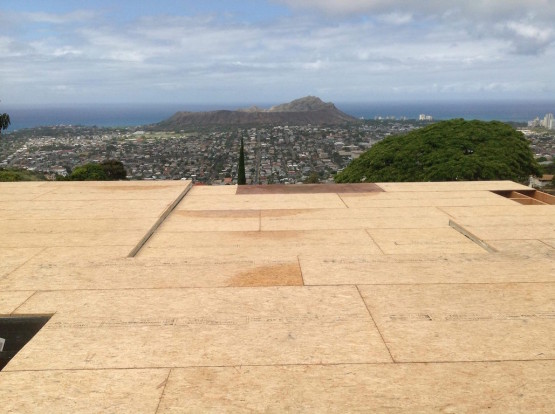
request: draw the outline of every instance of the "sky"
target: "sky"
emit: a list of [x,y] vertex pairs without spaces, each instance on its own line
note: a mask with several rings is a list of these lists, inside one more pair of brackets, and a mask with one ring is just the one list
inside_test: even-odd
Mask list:
[[335,102],[362,102],[448,100],[542,100],[555,98],[555,1],[551,0],[255,0],[154,1],[138,0],[0,0],[0,110],[2,104],[145,103],[280,103],[308,95]]

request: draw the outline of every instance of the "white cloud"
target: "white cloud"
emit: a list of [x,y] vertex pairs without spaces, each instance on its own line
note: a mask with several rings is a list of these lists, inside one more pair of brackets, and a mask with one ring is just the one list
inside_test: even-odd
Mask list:
[[[441,2],[424,1],[417,6],[412,2],[324,1],[320,2],[300,1],[301,5],[330,11],[342,4],[351,13],[376,10],[376,16],[365,19],[341,18],[335,19],[302,13],[262,23],[248,23],[208,16],[155,16],[117,23],[101,17],[74,25],[63,23],[76,21],[87,13],[81,12],[61,15],[39,14],[32,23],[27,15],[24,25],[0,37],[2,92],[6,99],[33,100],[38,96],[52,100],[119,100],[223,102],[242,100],[253,102],[287,99],[307,94],[325,93],[324,99],[352,100],[417,97],[423,94],[438,96],[497,95],[523,92],[549,94],[553,89],[549,68],[555,67],[555,58],[552,46],[553,31],[530,13],[489,24],[483,19],[472,23],[469,18],[471,7],[460,4],[459,10],[450,9]],[[43,37],[24,31],[29,27],[42,27],[46,21],[56,26]],[[499,3],[484,0],[483,16],[488,15],[487,4]],[[509,9],[514,10],[517,2],[508,1]],[[438,6],[434,14],[428,13],[433,4]]]

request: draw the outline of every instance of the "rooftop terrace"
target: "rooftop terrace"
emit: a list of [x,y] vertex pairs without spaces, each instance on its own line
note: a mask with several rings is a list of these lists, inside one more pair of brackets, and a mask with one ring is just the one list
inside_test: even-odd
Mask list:
[[0,371],[0,411],[10,413],[112,412],[116,413],[233,412],[550,412],[555,404],[555,207],[551,200],[513,182],[389,183],[332,186],[194,187],[188,182],[92,182],[0,183],[0,320],[45,315],[46,324]]

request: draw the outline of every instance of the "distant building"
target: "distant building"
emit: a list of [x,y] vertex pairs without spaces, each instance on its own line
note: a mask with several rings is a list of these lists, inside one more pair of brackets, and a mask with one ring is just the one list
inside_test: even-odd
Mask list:
[[419,116],[419,121],[433,121],[433,117],[431,115],[421,114]]
[[554,115],[551,113],[549,113],[545,115],[543,120],[541,123],[542,126],[547,129],[555,129]]

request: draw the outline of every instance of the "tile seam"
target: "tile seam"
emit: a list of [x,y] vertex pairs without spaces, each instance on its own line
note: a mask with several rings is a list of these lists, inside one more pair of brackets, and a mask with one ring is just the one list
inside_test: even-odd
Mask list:
[[379,366],[418,365],[441,364],[492,364],[515,363],[555,362],[555,358],[545,358],[543,359],[502,359],[480,360],[439,360],[435,361],[431,360],[427,361],[367,362],[348,362],[326,363],[292,363],[270,364],[242,364],[220,365],[194,365],[172,366],[165,366],[151,367],[147,366],[141,367],[116,367],[94,368],[62,368],[40,369],[25,369],[3,370],[2,373],[48,372],[101,371],[123,371],[146,370],[162,370],[189,369],[222,368],[261,367],[285,367],[308,366],[321,366],[325,367],[344,366],[366,365]]
[[397,363],[397,362],[393,356],[389,347],[386,342],[384,337],[375,320],[368,306],[368,305],[364,299],[358,285],[355,285],[355,286],[360,297],[375,327],[379,334],[384,345],[387,350],[390,357],[392,361],[392,363]]
[[160,406],[165,394],[165,390],[166,390],[170,375],[171,375],[173,368],[169,368],[169,371],[164,382],[163,383],[163,389],[159,400],[155,411],[155,414],[158,413]]

